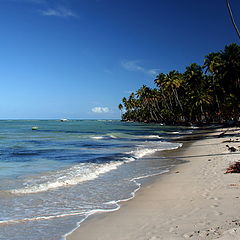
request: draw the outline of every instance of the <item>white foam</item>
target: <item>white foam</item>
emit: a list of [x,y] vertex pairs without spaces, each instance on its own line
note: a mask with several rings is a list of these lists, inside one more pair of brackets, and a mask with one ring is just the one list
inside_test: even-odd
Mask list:
[[41,216],[29,218],[15,219],[4,220],[0,220],[0,225],[3,224],[15,223],[26,222],[34,221],[47,220],[58,218],[60,218],[68,216],[84,215],[87,213],[85,212],[69,212],[65,214],[56,215],[42,216]]
[[102,136],[93,136],[90,138],[98,140],[105,139],[116,139],[117,137],[113,135],[106,135]]
[[193,130],[185,130],[181,132],[181,135],[192,134],[193,132]]
[[47,175],[38,176],[34,178],[29,179],[24,183],[24,187],[7,191],[13,194],[27,194],[43,192],[50,190],[53,190],[58,188],[72,186],[84,182],[88,181],[93,180],[106,173],[113,170],[117,169],[121,165],[135,160],[154,153],[158,151],[169,150],[178,148],[183,145],[179,143],[175,143],[158,141],[159,142],[146,142],[142,145],[139,145],[135,150],[128,153],[132,156],[120,159],[123,161],[116,161],[105,163],[81,163],[73,166],[69,168],[63,169],[55,172],[51,172]]
[[129,153],[132,154],[136,159],[141,158],[147,155],[150,155],[158,151],[169,150],[177,149],[178,148],[182,146],[182,144],[181,143],[177,143],[163,142],[160,141],[155,144],[150,143],[152,144],[141,145],[135,150]]
[[145,148],[146,149],[142,148],[144,149],[140,149],[133,151],[132,150],[132,154],[137,158],[141,158],[147,155],[153,154],[153,153],[157,151],[157,149],[149,148],[151,149]]
[[104,139],[104,136],[92,136],[94,137],[90,137],[93,139]]
[[[134,135],[136,136],[131,136],[131,138],[140,139],[138,138],[143,139],[161,139],[163,138],[158,135]],[[110,135],[95,136],[91,136],[90,138],[98,140],[105,139],[117,139],[118,137],[112,134]]]
[[151,139],[161,139],[163,138],[158,135],[149,135],[147,136],[141,136],[142,138]]
[[132,158],[125,158],[124,161],[113,162],[100,164],[98,163],[83,163],[79,164],[67,169],[61,170],[51,174],[39,177],[35,179],[31,179],[30,181],[25,183],[25,187],[17,189],[10,190],[9,192],[15,194],[26,194],[42,192],[55,189],[57,188],[70,186],[78,184],[87,181],[93,180],[101,175],[106,173],[115,169],[124,163],[129,162],[135,160]]
[[79,222],[77,224],[75,228],[66,234],[62,236],[64,240],[66,240],[67,236],[71,235],[76,229],[80,227],[81,223],[85,221],[88,217],[96,213],[103,212],[111,212],[116,211],[120,209],[120,202],[125,202],[130,200],[134,198],[136,194],[136,193],[141,187],[141,183],[138,182],[138,180],[146,178],[155,176],[160,175],[164,173],[169,172],[168,168],[167,170],[159,172],[159,173],[142,176],[131,179],[130,181],[135,183],[137,187],[134,191],[130,193],[130,197],[125,199],[122,199],[114,201],[110,201],[105,203],[107,205],[115,205],[116,207],[112,209],[98,209],[89,211],[83,219]]
[[189,128],[196,129],[201,128],[197,126],[192,126]]
[[117,138],[116,136],[112,135],[109,136],[114,139]]

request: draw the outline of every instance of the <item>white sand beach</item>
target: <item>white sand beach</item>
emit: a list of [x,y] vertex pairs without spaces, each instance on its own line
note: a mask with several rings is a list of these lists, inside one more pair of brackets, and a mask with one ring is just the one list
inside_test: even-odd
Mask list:
[[[170,157],[178,157],[188,162],[176,167],[169,173],[156,178],[152,183],[140,189],[137,193],[135,198],[126,202],[122,202],[120,210],[114,212],[101,214],[90,218],[81,224],[79,228],[66,238],[68,240],[171,240],[190,239],[199,240],[212,239],[231,240],[233,239],[240,240],[240,174],[234,173],[225,174],[227,167],[235,161],[240,160],[240,151],[230,152],[226,146],[227,145],[238,148],[240,145],[237,134],[240,134],[239,129],[232,128],[230,129],[219,129],[204,138],[194,141],[189,146],[170,154]],[[226,131],[223,136],[217,137],[220,133]],[[231,140],[230,142],[223,142]]]

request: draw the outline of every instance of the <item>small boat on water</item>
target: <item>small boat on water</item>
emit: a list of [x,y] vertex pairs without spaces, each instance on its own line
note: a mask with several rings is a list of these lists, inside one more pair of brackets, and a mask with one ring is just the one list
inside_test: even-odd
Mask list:
[[60,119],[61,122],[65,122],[69,120],[67,119]]
[[33,126],[32,129],[33,130],[38,130],[38,127],[37,126]]

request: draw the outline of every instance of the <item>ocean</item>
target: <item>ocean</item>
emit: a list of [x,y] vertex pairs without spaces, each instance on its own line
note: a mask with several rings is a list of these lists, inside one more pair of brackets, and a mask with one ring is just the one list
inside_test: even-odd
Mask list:
[[[113,211],[119,209],[119,200],[125,200],[133,198],[135,193],[149,176],[166,173],[172,167],[178,164],[181,160],[164,158],[161,151],[179,148],[183,144],[169,141],[172,136],[181,136],[191,132],[190,128],[163,126],[156,124],[128,123],[115,120],[71,120],[63,122],[56,120],[1,120],[0,125],[0,223],[0,240],[61,240],[90,215],[100,211]],[[31,130],[36,126],[38,130]]]

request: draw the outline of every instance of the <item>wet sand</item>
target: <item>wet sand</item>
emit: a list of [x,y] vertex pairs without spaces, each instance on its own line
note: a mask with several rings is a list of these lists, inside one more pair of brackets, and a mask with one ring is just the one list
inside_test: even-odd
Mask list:
[[239,240],[240,236],[240,174],[225,174],[227,167],[235,161],[240,160],[240,151],[230,152],[226,145],[236,147],[240,146],[240,130],[235,128],[229,129],[218,129],[207,134],[203,133],[194,135],[191,139],[185,139],[183,149],[176,151],[172,151],[169,155],[170,158],[178,158],[186,161],[186,163],[176,166],[170,173],[154,178],[154,181],[142,188],[138,191],[135,198],[126,202],[122,202],[120,210],[113,212],[100,214],[91,217],[82,223],[80,227],[67,237],[67,240],[165,240],[191,239],[198,240],[213,239],[230,240],[234,239]]

